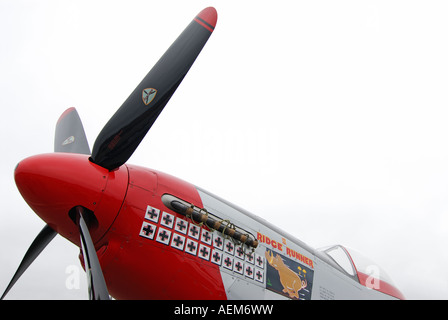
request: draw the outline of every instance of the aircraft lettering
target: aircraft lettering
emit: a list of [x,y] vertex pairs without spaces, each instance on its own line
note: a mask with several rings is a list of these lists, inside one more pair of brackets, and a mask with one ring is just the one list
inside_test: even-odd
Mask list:
[[272,239],[267,236],[257,232],[257,240],[261,243],[267,244],[266,245],[285,253],[287,255],[292,258],[297,260],[311,267],[312,268],[314,268],[313,261],[313,260],[303,255],[292,249],[286,245],[286,239],[282,238],[282,241],[280,242]]
[[313,263],[313,261],[305,256],[287,247],[286,250],[286,254],[292,258],[294,258],[308,265],[312,268],[314,268]]
[[268,245],[271,245],[272,247],[281,251],[283,251],[283,243],[280,243],[274,240],[272,240],[268,237],[258,232],[257,233],[257,239],[260,243],[264,243]]

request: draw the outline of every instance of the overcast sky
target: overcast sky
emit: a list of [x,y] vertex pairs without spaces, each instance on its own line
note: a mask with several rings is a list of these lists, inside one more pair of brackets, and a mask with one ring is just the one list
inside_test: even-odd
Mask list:
[[[218,23],[213,35],[172,99],[129,162],[167,172],[204,188],[266,219],[314,247],[340,243],[362,252],[383,267],[408,299],[447,299],[448,189],[448,61],[448,4],[444,1],[232,1],[150,1],[65,1],[0,0],[0,102],[3,112],[0,122],[2,148],[0,185],[3,205],[0,214],[0,292],[4,290],[32,241],[44,225],[21,198],[13,180],[13,168],[22,159],[33,154],[52,152],[55,122],[67,107],[76,107],[82,119],[91,147],[102,127],[168,47],[200,10],[212,5],[218,10]],[[58,236],[39,257],[7,296],[12,299],[87,299],[87,286],[75,246]],[[70,289],[79,271],[80,285]]]

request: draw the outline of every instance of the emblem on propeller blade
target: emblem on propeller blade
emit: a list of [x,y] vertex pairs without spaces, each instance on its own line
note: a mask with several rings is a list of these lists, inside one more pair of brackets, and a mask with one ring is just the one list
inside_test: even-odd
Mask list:
[[157,92],[157,90],[153,88],[147,88],[142,91],[142,99],[145,105],[149,105],[155,97]]
[[66,140],[65,139],[62,143],[62,147],[63,146],[73,143],[75,141],[75,137],[73,136],[68,137]]

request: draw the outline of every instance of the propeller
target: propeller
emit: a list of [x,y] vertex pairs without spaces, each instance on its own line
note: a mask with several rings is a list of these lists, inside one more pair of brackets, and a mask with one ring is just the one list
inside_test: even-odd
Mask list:
[[[83,253],[85,268],[87,274],[88,282],[89,298],[92,300],[109,300],[110,298],[107,287],[93,242],[88,227],[88,216],[83,207],[78,206],[74,209],[76,213],[75,222],[79,228],[81,247]],[[85,154],[90,155],[90,150],[83,126],[80,118],[76,109],[72,107],[66,110],[60,117],[56,126],[54,148],[54,152],[61,152]]]
[[76,109],[73,107],[66,110],[60,117],[57,122],[55,133],[54,146],[54,152],[76,153],[89,155],[91,154],[89,146],[83,126],[80,118]]
[[90,160],[94,163],[110,170],[117,168],[124,164],[131,156],[164,108],[187,73],[209,38],[216,24],[217,16],[216,10],[210,7],[201,11],[169,48],[106,124],[98,136],[94,144]]
[[84,260],[85,268],[88,280],[89,294],[91,300],[110,300],[110,298],[107,287],[93,242],[91,238],[88,226],[86,221],[88,217],[82,207],[78,206],[76,209],[76,221],[79,228],[81,244]]
[[16,272],[7,287],[0,299],[3,300],[6,295],[16,282],[26,270],[43,250],[51,241],[57,234],[52,228],[46,225],[37,236],[25,254]]
[[[73,153],[91,155],[90,161],[111,171],[123,165],[131,156],[154,123],[187,73],[209,38],[214,29],[217,19],[217,12],[212,6],[201,11],[174,42],[102,129],[96,140],[91,153],[81,120],[75,108],[69,108],[60,117],[56,125],[54,145],[54,152]],[[75,217],[74,221],[78,227],[86,272],[88,277],[89,289],[89,298],[94,299],[110,299],[107,287],[89,229],[89,212],[78,205],[75,209]],[[19,278],[54,237],[58,233],[47,224],[34,240],[1,298],[2,300]]]
[[[82,123],[76,109],[72,107],[64,111],[58,120],[56,125],[54,143],[54,152],[64,152],[73,153],[90,154],[90,150]],[[20,277],[51,241],[56,236],[57,232],[52,229],[49,225],[46,225],[36,237],[23,258],[17,270],[0,299],[3,300],[6,295]]]
[[[86,154],[90,154],[90,150],[80,118],[75,108],[69,108],[59,118],[56,125],[54,143],[54,152],[65,152]],[[0,299],[3,300],[6,295],[20,277],[51,241],[56,236],[57,232],[52,229],[49,225],[45,225],[41,231],[36,237],[25,254],[17,270]]]

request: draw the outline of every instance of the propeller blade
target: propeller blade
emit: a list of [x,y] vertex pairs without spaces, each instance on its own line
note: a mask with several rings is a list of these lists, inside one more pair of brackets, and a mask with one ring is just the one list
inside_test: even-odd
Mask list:
[[215,8],[209,7],[199,13],[169,48],[103,128],[95,142],[90,160],[94,163],[110,170],[117,168],[125,163],[131,156],[164,108],[187,73],[209,38],[213,31],[217,20],[217,14]]
[[81,120],[75,108],[72,107],[66,110],[59,118],[56,126],[54,144],[54,152],[78,153],[90,155],[90,149]]
[[46,225],[37,236],[29,248],[21,262],[17,270],[9,284],[0,299],[3,300],[6,295],[16,282],[26,270],[43,250],[51,241],[55,236],[57,232],[47,225]]
[[78,206],[76,207],[77,219],[77,223],[79,227],[81,246],[83,254],[85,267],[88,279],[89,295],[91,300],[110,300],[110,298],[107,287],[93,242],[91,238],[83,208]]

